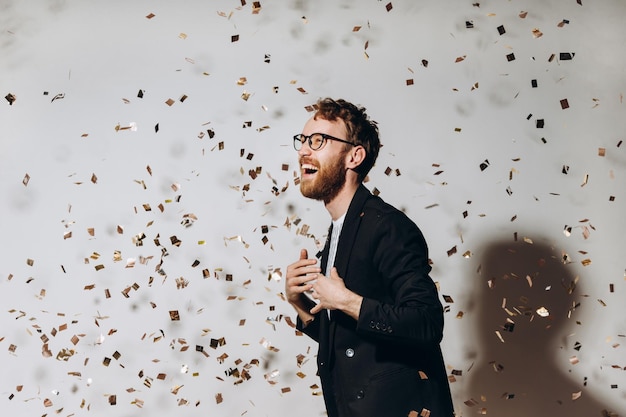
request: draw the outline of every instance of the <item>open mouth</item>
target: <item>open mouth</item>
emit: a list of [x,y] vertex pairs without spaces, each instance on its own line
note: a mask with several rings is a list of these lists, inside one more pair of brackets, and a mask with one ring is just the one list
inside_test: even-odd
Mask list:
[[305,175],[311,175],[315,174],[318,170],[318,168],[310,164],[302,164],[301,166],[302,174]]

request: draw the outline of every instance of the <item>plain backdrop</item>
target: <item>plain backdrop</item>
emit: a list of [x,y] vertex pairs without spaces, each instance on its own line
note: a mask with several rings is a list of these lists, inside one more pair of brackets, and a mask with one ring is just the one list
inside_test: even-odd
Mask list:
[[0,411],[8,416],[139,416],[144,415],[321,416],[325,413],[315,364],[316,344],[293,329],[294,313],[282,296],[286,266],[306,247],[313,254],[322,247],[330,220],[321,203],[304,199],[297,188],[298,167],[291,137],[301,129],[318,97],[343,98],[363,106],[380,127],[383,148],[366,186],[406,212],[424,231],[447,318],[443,346],[457,415],[532,416],[626,414],[625,322],[626,265],[624,261],[626,148],[625,2],[621,0],[401,1],[354,0],[64,1],[1,1],[0,6],[0,363]]

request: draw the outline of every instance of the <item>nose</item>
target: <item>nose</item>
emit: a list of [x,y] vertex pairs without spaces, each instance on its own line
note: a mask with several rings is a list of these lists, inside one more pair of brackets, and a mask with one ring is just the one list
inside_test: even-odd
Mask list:
[[307,140],[302,145],[300,149],[300,150],[297,151],[298,155],[301,156],[310,155],[312,151]]

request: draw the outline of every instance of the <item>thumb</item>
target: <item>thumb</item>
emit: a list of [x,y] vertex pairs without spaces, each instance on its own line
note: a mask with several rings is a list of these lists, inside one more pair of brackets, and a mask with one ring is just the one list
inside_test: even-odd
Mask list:
[[306,249],[301,249],[300,254],[300,260],[308,259],[308,253]]

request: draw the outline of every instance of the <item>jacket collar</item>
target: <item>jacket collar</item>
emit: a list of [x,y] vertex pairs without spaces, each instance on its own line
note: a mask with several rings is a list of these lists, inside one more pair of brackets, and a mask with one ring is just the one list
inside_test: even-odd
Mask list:
[[363,209],[366,202],[372,195],[370,191],[362,184],[361,184],[355,193],[349,206],[346,215],[339,240],[335,262],[339,275],[345,280],[347,276],[347,270],[350,256],[363,215]]

